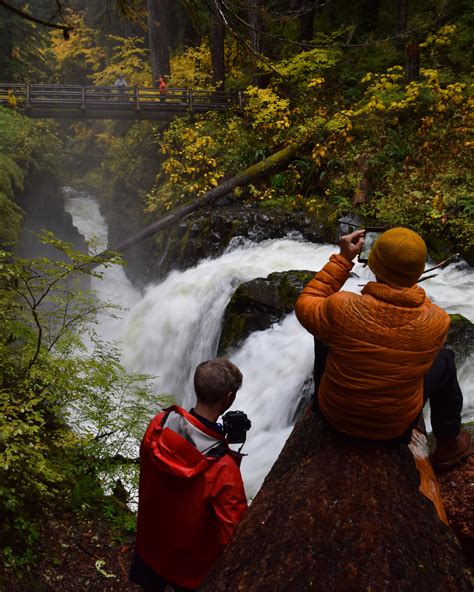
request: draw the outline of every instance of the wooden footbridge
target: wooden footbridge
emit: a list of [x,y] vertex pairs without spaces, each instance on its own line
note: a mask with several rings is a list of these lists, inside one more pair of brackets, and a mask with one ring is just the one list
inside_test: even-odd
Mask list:
[[8,84],[0,83],[0,105],[17,109],[23,113],[35,118],[106,119],[141,120],[167,120],[177,115],[206,112],[211,110],[220,111],[233,109],[242,110],[242,94],[238,92],[196,90],[180,88],[169,88],[164,91],[150,87],[134,87],[117,88],[113,86],[99,86],[28,84]]

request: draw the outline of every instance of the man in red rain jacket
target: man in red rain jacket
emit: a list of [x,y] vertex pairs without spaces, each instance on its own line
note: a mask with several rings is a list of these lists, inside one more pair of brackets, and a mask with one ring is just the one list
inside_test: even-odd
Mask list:
[[215,421],[231,406],[242,383],[242,375],[239,369],[225,358],[217,358],[201,364],[196,368],[194,379],[197,402],[195,408],[188,412],[177,406],[173,406],[156,416],[151,422],[142,441],[140,452],[140,481],[136,548],[130,572],[130,581],[141,585],[144,592],[162,592],[168,584],[177,592],[193,590],[200,586],[210,568],[223,551],[247,507],[247,503],[239,467],[240,457],[229,448],[221,427]]

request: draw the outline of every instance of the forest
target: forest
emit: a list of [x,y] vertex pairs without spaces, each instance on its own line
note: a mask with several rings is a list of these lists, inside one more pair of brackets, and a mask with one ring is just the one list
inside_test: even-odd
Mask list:
[[[468,270],[474,263],[474,196],[472,189],[474,102],[472,79],[473,11],[468,0],[89,0],[0,0],[0,434],[1,590],[133,590],[126,577],[136,521],[132,500],[138,479],[137,459],[126,454],[126,440],[140,441],[151,412],[172,400],[171,393],[154,394],[154,372],[127,368],[119,348],[104,341],[96,332],[97,318],[120,315],[118,303],[97,300],[88,288],[104,275],[102,245],[92,243],[86,255],[84,241],[41,231],[37,253],[25,248],[24,230],[30,207],[39,209],[57,225],[68,224],[62,203],[64,186],[100,195],[100,208],[114,224],[114,245],[190,202],[202,209],[207,193],[244,172],[243,180],[212,202],[211,210],[236,206],[252,212],[276,212],[287,221],[298,215],[320,226],[320,243],[334,243],[338,221],[346,216],[367,227],[409,226],[424,238],[434,264],[458,252]],[[129,89],[157,89],[164,79],[163,101],[174,91],[234,92],[240,101],[226,110],[188,111],[159,121],[105,118],[33,118],[22,106],[17,90],[7,91],[3,85],[16,84],[114,88],[122,75]],[[147,261],[159,260],[170,236],[158,233],[137,256],[112,254],[105,267],[132,262],[145,253]],[[246,178],[247,169],[273,157],[272,168]],[[174,250],[184,253],[189,231]],[[150,274],[142,284],[158,279]]]

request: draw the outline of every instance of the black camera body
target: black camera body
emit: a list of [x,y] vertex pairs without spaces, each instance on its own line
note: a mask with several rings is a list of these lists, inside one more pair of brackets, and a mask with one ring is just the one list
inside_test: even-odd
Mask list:
[[230,411],[222,416],[223,428],[225,434],[228,442],[234,444],[244,443],[246,439],[246,433],[251,427],[251,422],[243,411]]

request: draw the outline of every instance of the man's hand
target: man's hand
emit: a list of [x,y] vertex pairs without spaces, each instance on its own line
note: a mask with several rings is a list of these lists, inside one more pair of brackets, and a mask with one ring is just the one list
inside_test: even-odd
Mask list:
[[364,243],[365,229],[361,229],[363,230],[358,230],[350,234],[342,236],[339,243],[340,247],[340,254],[348,260],[352,262],[354,258],[358,255],[361,250]]

